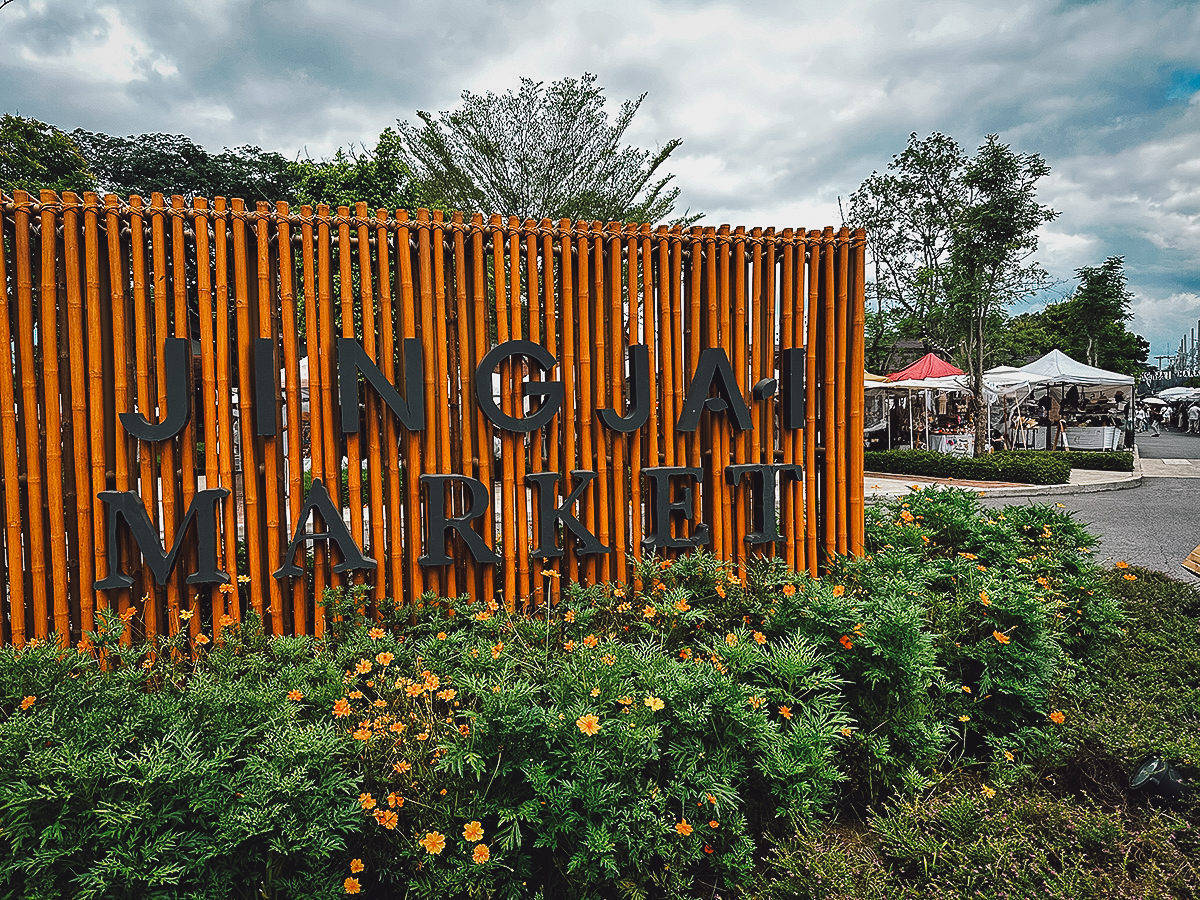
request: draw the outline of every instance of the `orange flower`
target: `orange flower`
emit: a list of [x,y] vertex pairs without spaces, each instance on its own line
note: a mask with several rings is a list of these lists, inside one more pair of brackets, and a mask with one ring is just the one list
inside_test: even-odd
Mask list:
[[853,643],[849,636],[844,634],[839,640],[843,647],[847,649],[851,649],[853,647]]
[[606,665],[610,666],[614,665],[616,660],[614,656],[610,654],[605,654],[599,660]]
[[373,665],[371,661],[364,658],[359,661],[356,666],[356,672],[359,674],[365,674],[371,671]]
[[735,646],[738,642],[738,637],[732,633],[728,633],[725,639],[726,644],[731,647]]
[[480,865],[486,862],[490,859],[490,851],[487,845],[480,843],[475,846],[472,856],[473,862]]
[[484,835],[484,831],[479,821],[472,821],[464,825],[462,834],[464,839],[470,842],[478,842],[482,840]]
[[715,797],[710,793],[706,795],[706,799],[710,804],[715,805],[716,801]]
[[573,623],[575,621],[576,615],[573,610],[568,610],[564,615],[564,620],[569,623]]
[[379,825],[389,830],[394,830],[398,824],[398,816],[394,811],[378,809],[375,813],[375,818]]
[[643,612],[643,617],[648,619],[653,618],[658,614],[654,606],[650,605],[645,605]]
[[588,714],[580,717],[576,720],[576,724],[580,731],[589,736],[593,736],[601,730],[598,717],[594,714]]
[[28,695],[23,698],[20,705],[21,709],[25,710],[32,706],[36,701],[36,695]]
[[716,820],[710,820],[708,824],[710,828],[715,829],[719,827],[719,822]]
[[594,634],[590,634],[583,639],[582,643],[589,648],[595,648],[598,644],[598,638]]
[[356,690],[349,693],[348,696],[351,699],[362,699],[364,695],[361,691]]
[[219,592],[223,594],[231,594],[235,593],[237,589],[235,584],[229,582],[220,585]]
[[436,637],[437,637],[437,640],[444,640],[448,637],[447,636],[445,632],[439,632]]
[[576,644],[573,640],[569,640],[564,643],[564,649],[568,652],[573,652],[576,646]]
[[832,591],[833,597],[840,597],[844,595],[845,591],[844,585],[838,584],[833,587]]
[[363,810],[370,810],[376,806],[376,802],[370,793],[361,793],[358,799]]
[[789,597],[794,596],[796,592],[796,588],[794,584],[789,583],[784,586],[782,590],[783,594]]
[[437,831],[427,832],[425,836],[419,843],[429,854],[435,855],[440,854],[445,847],[446,843],[445,837]]
[[792,717],[792,713],[789,706],[779,706],[779,712],[782,717],[786,719],[790,719]]
[[1128,581],[1137,581],[1137,576],[1131,573],[1125,573],[1123,576],[1124,579]]
[[714,851],[710,845],[706,844],[703,849],[706,854],[712,854]]
[[372,640],[377,640],[382,638],[386,633],[384,629],[377,627],[375,627],[369,630],[368,635]]
[[298,702],[303,699],[303,693],[297,689],[293,689],[287,694],[287,699]]
[[411,764],[405,759],[393,764],[393,770],[399,774],[404,774],[411,770]]
[[629,706],[633,703],[633,699],[628,696],[623,696],[618,698],[618,703],[625,706]]
[[747,700],[753,709],[757,709],[761,707],[766,699],[757,695],[753,695]]
[[372,735],[370,729],[363,727],[361,727],[353,732],[353,739],[361,741],[369,741]]
[[1005,645],[1010,643],[1010,638],[1006,635],[995,630],[993,632],[993,636],[1000,644]]
[[653,711],[659,711],[663,709],[665,704],[661,699],[652,695],[648,695],[644,700],[644,705],[651,709]]
[[209,643],[209,639],[202,631],[194,639],[195,644],[203,645]]
[[504,647],[504,643],[501,641],[491,647],[491,654],[493,659],[497,659],[503,651]]
[[668,568],[672,565],[672,561],[669,559],[664,559],[659,562],[659,566],[660,570],[664,570]]
[[1113,565],[1118,569],[1125,569],[1129,568],[1129,564],[1124,561],[1118,561]]
[[361,859],[355,858],[350,861],[350,871],[353,873],[361,873],[365,867]]
[[718,582],[715,586],[716,593],[722,598],[726,597],[726,593],[725,589],[723,585]]
[[755,631],[753,634],[753,640],[760,645],[764,645],[767,643],[767,639],[765,635],[761,632]]
[[333,715],[337,717],[345,717],[350,715],[352,711],[349,703],[346,698],[341,698],[334,704],[333,711]]
[[986,606],[990,605],[991,601],[987,592],[982,590],[979,595],[982,603]]
[[389,808],[396,808],[404,806],[404,798],[395,792],[390,792],[387,799]]
[[347,877],[343,882],[345,894],[358,894],[362,890],[358,879],[351,877]]
[[674,608],[679,612],[687,612],[692,608],[686,600],[682,598],[674,603]]
[[692,834],[693,830],[692,826],[684,819],[679,822],[675,825],[675,829],[680,835],[687,836]]
[[226,627],[230,626],[234,624],[234,620],[231,616],[227,614],[223,614],[220,619],[219,623],[222,627]]
[[1064,713],[1058,710],[1054,710],[1049,715],[1050,720],[1055,724],[1063,724],[1065,717]]
[[377,654],[376,659],[381,666],[388,666],[394,659],[394,655],[387,651]]

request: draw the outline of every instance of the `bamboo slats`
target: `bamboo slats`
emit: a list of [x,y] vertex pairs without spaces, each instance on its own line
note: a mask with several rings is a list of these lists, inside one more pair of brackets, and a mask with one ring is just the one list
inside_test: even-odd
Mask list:
[[[318,599],[329,586],[362,583],[371,603],[417,604],[427,592],[499,599],[517,610],[558,597],[560,585],[543,571],[587,582],[633,578],[630,562],[656,541],[683,545],[707,530],[707,548],[738,566],[757,555],[775,555],[815,575],[833,555],[863,552],[862,438],[864,234],[847,230],[675,228],[378,210],[242,202],[18,192],[0,198],[0,467],[4,496],[0,641],[22,644],[34,637],[76,642],[102,618],[131,609],[135,637],[189,630],[213,635],[253,611],[273,634],[322,634],[326,622]],[[136,438],[119,417],[133,413],[150,426],[169,420],[172,385],[166,343],[190,347],[190,412],[185,424],[162,441]],[[782,541],[753,543],[757,503],[770,486]],[[137,499],[162,549],[141,546],[129,514],[116,515],[113,497]],[[800,427],[784,428],[781,403],[798,390],[804,399]],[[203,565],[206,545],[229,583],[187,579]],[[702,360],[724,359],[711,385],[694,384]],[[729,477],[729,467],[794,466],[755,477]],[[660,523],[650,511],[658,484],[672,512]],[[631,347],[646,348],[650,378],[641,384]],[[542,426],[522,431],[547,402],[558,408]],[[503,343],[517,349],[483,370],[482,359]],[[609,552],[581,553],[580,528]],[[689,406],[702,408],[695,428],[679,428]],[[311,485],[324,486],[330,505],[313,507]],[[799,351],[791,360],[795,383],[786,383],[780,360]],[[731,373],[731,404],[720,397],[726,370]],[[354,343],[358,369],[338,358]],[[119,587],[95,588],[113,574],[127,578]],[[625,431],[612,424],[640,414],[645,417]],[[549,367],[530,355],[530,345],[549,355]],[[434,562],[444,544],[450,563]],[[155,571],[173,565],[161,585]]]

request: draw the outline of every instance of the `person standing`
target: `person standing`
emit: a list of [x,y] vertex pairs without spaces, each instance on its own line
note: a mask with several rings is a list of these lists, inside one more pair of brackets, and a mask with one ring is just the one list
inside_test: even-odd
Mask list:
[[1136,430],[1140,433],[1145,433],[1147,430],[1147,414],[1145,404],[1138,404],[1135,413],[1135,418]]
[[1155,406],[1150,410],[1149,420],[1149,424],[1152,432],[1150,436],[1161,436],[1160,428],[1160,424],[1162,416],[1161,407]]
[[1188,433],[1200,433],[1200,404],[1193,402],[1187,411],[1188,427]]

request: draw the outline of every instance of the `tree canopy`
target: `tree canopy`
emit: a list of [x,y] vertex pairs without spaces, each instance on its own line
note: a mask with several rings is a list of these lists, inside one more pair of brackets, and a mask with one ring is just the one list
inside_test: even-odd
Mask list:
[[44,188],[57,191],[94,189],[95,180],[87,159],[74,140],[52,125],[28,118],[6,114],[0,117],[0,190],[10,193],[15,190],[25,190],[35,194]]
[[[604,107],[605,97],[593,74],[584,74],[580,79],[563,78],[548,85],[522,77],[519,90],[500,94],[463,92],[461,108],[436,114],[418,110],[419,125],[401,120],[397,130],[418,191],[432,203],[441,207],[536,218],[658,222],[670,217],[681,189],[670,184],[673,176],[658,171],[682,141],[673,138],[655,152],[621,144],[624,136],[646,94],[624,101],[611,123]],[[684,214],[681,221],[692,222],[700,217]]]

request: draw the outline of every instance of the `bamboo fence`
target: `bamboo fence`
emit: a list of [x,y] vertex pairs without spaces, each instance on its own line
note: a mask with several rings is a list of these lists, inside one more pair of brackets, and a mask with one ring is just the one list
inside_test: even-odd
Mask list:
[[[735,564],[765,552],[813,574],[832,556],[863,551],[863,232],[846,230],[693,228],[380,211],[259,203],[63,194],[18,192],[0,200],[0,439],[4,510],[0,641],[18,644],[54,633],[71,642],[95,627],[101,609],[127,614],[138,636],[219,629],[254,609],[270,633],[322,634],[324,610],[313,600],[330,587],[362,582],[375,603],[414,604],[422,595],[499,597],[512,608],[539,602],[559,591],[557,578],[629,581],[647,529],[646,467],[699,467],[692,522],[674,525],[681,537],[702,522],[710,528],[709,551]],[[185,583],[197,560],[195,534],[184,534],[174,572],[161,587],[128,534],[118,532],[116,555],[134,587],[99,592],[93,585],[108,574],[109,532],[101,491],[136,491],[168,550],[197,491],[218,486],[230,492],[217,511],[216,555],[233,586]],[[452,565],[421,566],[429,498],[421,474],[466,475],[491,488],[492,508],[473,525],[502,558],[497,565],[476,562],[457,536],[450,541]],[[519,419],[537,408],[522,392],[540,378],[562,381],[564,402],[547,426],[527,434],[498,429],[475,400],[476,367],[495,344],[523,339],[544,347],[558,362],[547,375],[508,359],[499,365],[499,407]],[[597,472],[573,513],[612,553],[580,556],[568,534],[561,559],[531,560],[539,541],[536,495],[526,475],[553,471],[565,499],[578,469]],[[295,533],[310,478],[321,479],[374,570],[336,574],[337,546],[313,540],[296,556],[305,576],[273,578]],[[410,432],[370,386],[360,387],[359,431],[344,434],[338,401],[338,338],[352,338],[410,404],[419,392],[425,404],[425,429]],[[703,348],[723,347],[752,415],[752,428],[737,431],[727,414],[705,411],[695,432],[675,428]],[[133,411],[156,423],[168,413],[164,341],[184,337],[193,347],[191,415],[181,433],[160,442],[141,441],[126,432],[118,414]],[[780,486],[780,543],[750,546],[749,480],[731,488],[724,476],[728,464],[798,464],[803,475]],[[644,344],[650,357],[649,420],[630,434],[604,427],[596,410],[627,413],[627,348]],[[752,396],[752,386],[777,377],[783,351],[804,347],[804,427],[783,429],[778,395]],[[423,383],[405,383],[405,340],[418,339],[423,352]],[[461,511],[462,485],[450,484],[445,502]]]

